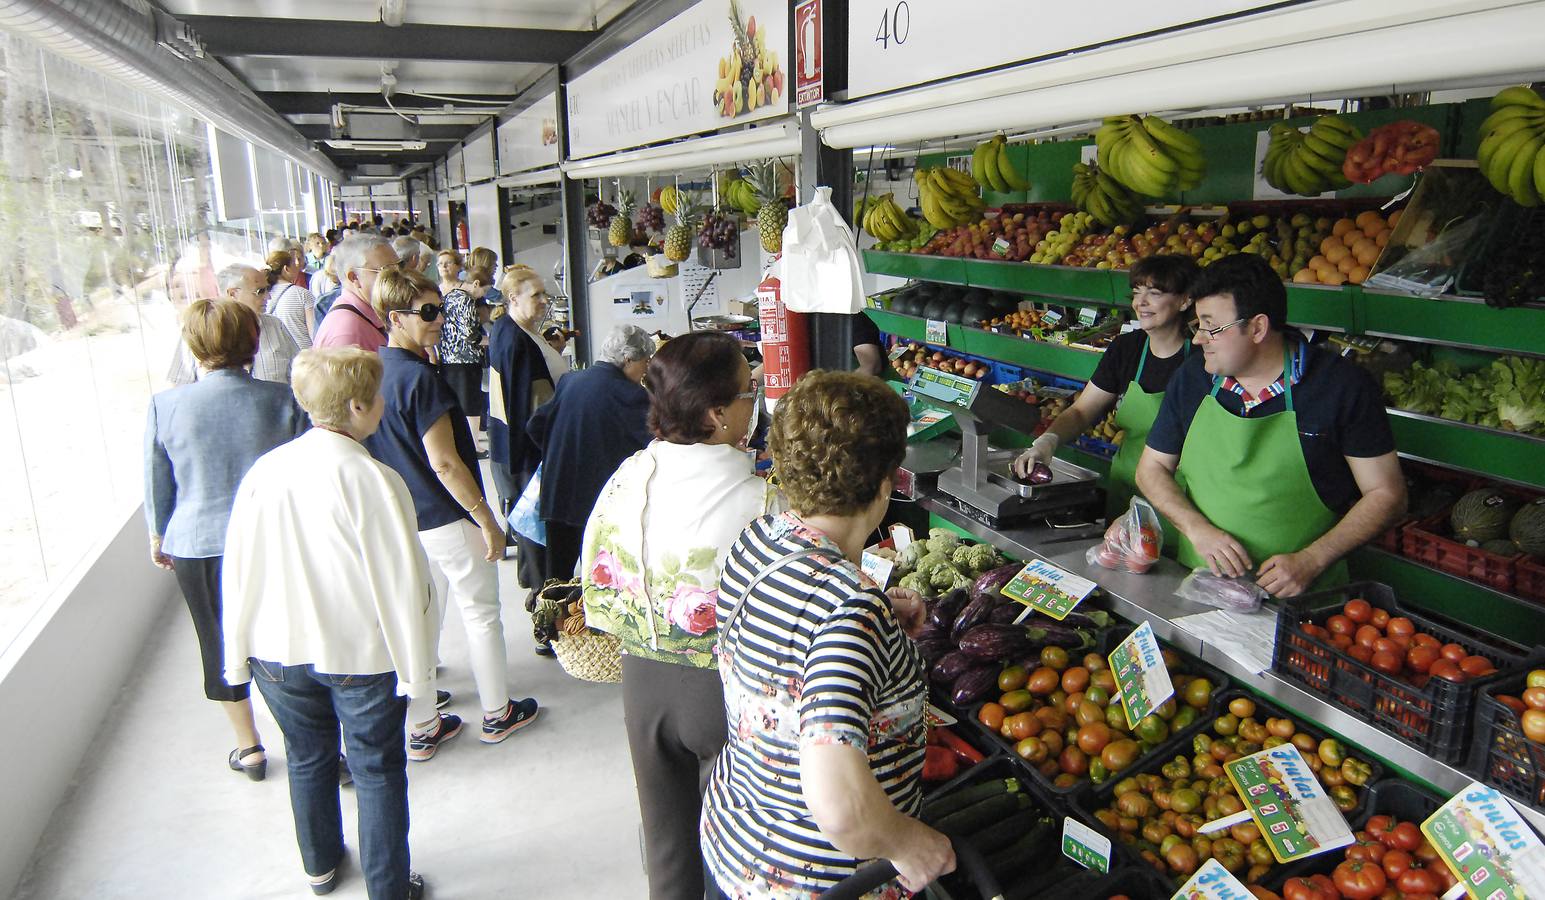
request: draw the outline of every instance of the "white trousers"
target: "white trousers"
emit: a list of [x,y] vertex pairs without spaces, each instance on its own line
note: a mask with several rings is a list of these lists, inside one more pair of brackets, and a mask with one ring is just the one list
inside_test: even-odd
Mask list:
[[[486,548],[479,528],[470,521],[462,520],[418,533],[429,562],[442,628],[448,599],[452,600],[461,614],[467,635],[471,669],[483,711],[492,713],[503,712],[510,698],[507,681],[507,654],[502,626],[496,564],[485,559]],[[410,727],[435,719],[433,694],[409,702],[408,721]]]

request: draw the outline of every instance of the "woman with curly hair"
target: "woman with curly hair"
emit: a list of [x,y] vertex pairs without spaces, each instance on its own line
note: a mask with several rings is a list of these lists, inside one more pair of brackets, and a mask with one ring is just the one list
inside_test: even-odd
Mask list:
[[955,867],[949,840],[917,820],[925,737],[922,713],[927,698],[921,660],[909,637],[923,625],[922,598],[903,588],[885,593],[859,569],[862,548],[887,511],[894,473],[904,454],[909,415],[904,403],[887,385],[872,376],[817,371],[804,376],[777,405],[769,438],[775,469],[791,511],[753,521],[732,547],[721,577],[717,606],[718,656],[729,736],[713,772],[704,802],[701,849],[718,889],[730,897],[802,898],[821,893],[855,872],[863,859],[888,858],[901,876],[874,896],[899,899]]

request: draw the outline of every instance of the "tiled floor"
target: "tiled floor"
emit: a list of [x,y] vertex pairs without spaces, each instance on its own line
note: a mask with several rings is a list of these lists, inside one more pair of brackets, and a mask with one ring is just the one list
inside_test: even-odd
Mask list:
[[[260,727],[271,758],[268,780],[253,784],[224,765],[232,742],[222,714],[202,697],[196,642],[185,609],[179,604],[169,609],[92,752],[96,761],[83,767],[74,792],[55,814],[15,898],[28,900],[138,898],[232,898],[236,900],[309,897],[293,837],[280,734],[254,690]],[[484,746],[476,738],[477,707],[459,615],[448,613],[442,644],[441,687],[455,692],[450,708],[472,725],[428,763],[409,763],[412,865],[426,876],[431,898],[641,898],[647,894],[640,858],[637,804],[623,726],[619,687],[581,682],[566,676],[555,662],[534,656],[522,591],[514,584],[514,562],[500,564],[513,693],[536,696],[544,707],[537,722],[500,745]],[[345,900],[367,896],[355,865],[333,896]],[[343,793],[346,841],[354,848],[352,791]]]

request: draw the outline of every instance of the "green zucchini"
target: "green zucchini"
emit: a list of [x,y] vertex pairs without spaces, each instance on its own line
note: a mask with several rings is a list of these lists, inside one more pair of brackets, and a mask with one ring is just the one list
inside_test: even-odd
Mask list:
[[1034,827],[1043,814],[1039,809],[1029,808],[1012,815],[1008,818],[968,836],[969,842],[980,853],[989,854],[1007,847],[1016,842],[1021,836]]
[[958,790],[940,797],[925,801],[922,812],[923,821],[931,822],[990,797],[1008,793],[1015,793],[1021,790],[1020,782],[1013,778],[992,780]]
[[934,824],[935,829],[947,834],[969,835],[995,824],[1029,804],[1029,800],[1020,793],[1003,793],[986,799],[938,819]]
[[1048,819],[1041,821],[1011,845],[986,857],[987,868],[1002,882],[1009,875],[1041,862],[1060,850],[1060,842],[1057,838],[1055,823]]

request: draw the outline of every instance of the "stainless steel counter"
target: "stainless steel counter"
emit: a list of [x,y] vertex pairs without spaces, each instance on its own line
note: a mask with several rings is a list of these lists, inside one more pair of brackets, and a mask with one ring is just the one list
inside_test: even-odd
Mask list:
[[[1038,558],[1096,582],[1105,591],[1112,613],[1134,623],[1149,622],[1158,638],[1215,666],[1246,687],[1272,699],[1406,773],[1451,796],[1474,780],[1451,765],[1443,764],[1304,688],[1270,671],[1256,675],[1215,646],[1209,645],[1174,623],[1175,619],[1211,609],[1177,597],[1174,593],[1187,571],[1177,563],[1164,558],[1145,575],[1112,571],[1085,563],[1085,553],[1099,538],[1073,537],[1047,542],[1047,528],[994,530],[933,499],[922,501],[923,507],[1021,561]],[[1536,830],[1545,835],[1545,812],[1525,808],[1524,813]]]

